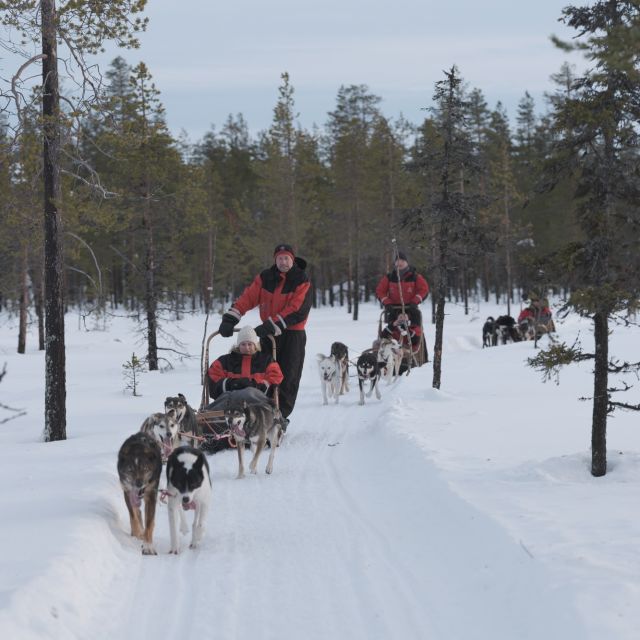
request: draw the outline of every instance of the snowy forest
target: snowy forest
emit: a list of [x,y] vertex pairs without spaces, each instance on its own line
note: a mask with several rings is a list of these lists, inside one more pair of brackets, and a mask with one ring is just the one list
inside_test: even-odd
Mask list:
[[[161,94],[153,84],[153,71],[142,62],[133,67],[119,56],[101,73],[90,60],[108,38],[125,47],[137,47],[136,34],[146,27],[143,1],[123,0],[111,3],[63,3],[56,15],[55,3],[2,2],[5,48],[23,56],[24,62],[2,87],[3,121],[0,144],[0,306],[19,317],[18,351],[24,351],[27,317],[37,317],[41,350],[49,336],[47,362],[50,405],[60,407],[63,395],[54,374],[64,363],[63,319],[68,308],[99,314],[120,310],[143,318],[148,341],[147,365],[154,371],[162,338],[160,319],[192,310],[220,311],[270,259],[274,242],[290,242],[308,262],[317,305],[345,305],[356,321],[360,302],[372,301],[375,282],[390,267],[394,239],[431,283],[433,312],[448,299],[467,303],[471,294],[512,303],[531,291],[563,295],[568,307],[593,319],[600,345],[605,345],[609,319],[636,311],[640,266],[638,140],[640,115],[639,2],[605,0],[588,8],[565,7],[561,19],[577,33],[572,41],[555,40],[556,47],[584,54],[588,67],[579,75],[566,63],[553,76],[555,90],[538,106],[524,88],[516,114],[511,118],[501,104],[488,105],[481,87],[469,87],[454,60],[425,99],[425,120],[416,123],[379,110],[380,98],[363,85],[340,86],[325,124],[310,131],[298,125],[294,80],[283,70],[270,128],[254,134],[241,113],[231,115],[195,143],[173,136],[167,128]],[[546,369],[591,355],[565,345],[538,359],[537,366]],[[600,352],[601,387],[606,390],[607,354]],[[42,54],[29,56],[28,44],[42,42]],[[612,409],[607,393],[600,412]],[[42,66],[42,84],[37,81],[36,67]]]

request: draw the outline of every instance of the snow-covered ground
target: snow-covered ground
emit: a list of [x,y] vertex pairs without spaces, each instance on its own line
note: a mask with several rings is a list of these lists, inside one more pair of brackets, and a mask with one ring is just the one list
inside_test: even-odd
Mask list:
[[[431,389],[431,363],[390,385],[381,384],[382,398],[358,407],[357,380],[338,405],[323,406],[315,356],[337,339],[348,344],[353,358],[375,338],[379,308],[364,304],[357,323],[342,308],[313,310],[308,325],[307,357],[299,398],[285,442],[277,452],[273,476],[264,475],[265,455],[257,475],[236,481],[237,459],[233,450],[211,456],[213,502],[203,547],[191,552],[184,537],[182,554],[170,557],[166,506],[159,505],[155,539],[158,557],[142,557],[138,543],[130,537],[128,517],[116,473],[117,450],[149,413],[162,410],[164,398],[182,391],[196,408],[200,397],[199,357],[204,319],[192,316],[164,326],[195,358],[175,361],[173,370],[143,374],[138,398],[123,392],[122,363],[145,351],[133,324],[124,318],[109,319],[106,330],[80,330],[73,315],[67,318],[68,440],[42,444],[44,357],[30,333],[27,355],[18,356],[16,319],[0,318],[0,364],[7,362],[7,373],[0,386],[0,404],[26,409],[27,415],[0,426],[0,512],[0,638],[13,640],[74,639],[299,639],[508,640],[637,639],[640,627],[640,520],[634,508],[640,498],[640,432],[637,415],[620,413],[609,423],[609,474],[597,480],[589,474],[591,404],[578,399],[591,393],[590,363],[563,371],[559,385],[541,383],[539,374],[524,365],[534,352],[532,342],[481,350],[481,326],[486,317],[506,310],[485,304],[467,316],[453,303],[447,309],[441,391]],[[612,350],[631,362],[640,360],[638,330],[615,330]],[[560,336],[571,342],[579,330],[590,348],[589,326],[571,319],[558,325]],[[212,358],[227,350],[232,340],[214,339]],[[432,347],[433,328],[427,324],[428,345]]]

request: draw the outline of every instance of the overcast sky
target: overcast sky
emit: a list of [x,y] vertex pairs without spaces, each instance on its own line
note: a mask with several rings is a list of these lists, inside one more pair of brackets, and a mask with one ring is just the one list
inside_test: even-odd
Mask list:
[[[382,99],[381,109],[388,118],[402,114],[416,124],[426,115],[421,109],[430,105],[435,82],[443,78],[442,71],[456,64],[470,87],[481,88],[491,108],[501,99],[511,117],[526,89],[535,97],[538,110],[543,111],[543,93],[552,87],[548,76],[558,71],[566,56],[551,45],[549,35],[573,36],[558,20],[566,0],[394,0],[227,0],[221,3],[210,0],[149,0],[146,12],[150,22],[139,50],[119,52],[132,65],[142,60],[149,66],[166,110],[168,125],[175,134],[184,128],[194,142],[214,125],[218,130],[230,113],[242,113],[253,132],[269,127],[282,71],[288,71],[294,90],[299,121],[305,128],[324,124],[341,85],[364,84]],[[106,60],[111,60],[119,51],[109,48]]]

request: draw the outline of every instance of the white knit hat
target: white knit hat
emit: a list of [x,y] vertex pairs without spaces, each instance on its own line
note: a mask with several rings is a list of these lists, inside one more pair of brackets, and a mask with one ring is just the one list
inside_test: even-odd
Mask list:
[[252,327],[247,325],[241,328],[238,334],[237,339],[237,345],[243,342],[253,342],[259,349],[259,339],[255,331]]

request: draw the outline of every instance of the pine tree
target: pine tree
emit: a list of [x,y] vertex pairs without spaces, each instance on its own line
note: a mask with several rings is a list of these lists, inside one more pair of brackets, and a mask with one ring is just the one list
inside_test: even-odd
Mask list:
[[467,116],[468,106],[464,98],[463,83],[457,68],[453,66],[445,75],[445,80],[436,82],[434,96],[434,121],[428,129],[433,144],[424,148],[424,155],[416,161],[416,168],[429,180],[436,180],[427,188],[429,199],[420,207],[406,214],[405,223],[415,234],[424,238],[426,229],[431,228],[437,257],[436,288],[433,294],[436,306],[435,321],[436,325],[433,360],[433,387],[440,389],[441,381],[445,306],[450,280],[450,273],[455,266],[464,265],[469,253],[470,247],[481,239],[477,223],[477,211],[482,199],[476,194],[466,192],[466,182],[475,172],[475,155]]
[[[61,196],[61,134],[63,123],[63,115],[60,105],[60,84],[58,72],[58,41],[64,42],[70,50],[68,55],[79,69],[80,78],[75,80],[88,92],[81,91],[79,101],[74,108],[76,112],[86,107],[85,96],[94,92],[90,65],[86,63],[86,55],[97,53],[105,39],[112,39],[122,46],[137,46],[135,32],[144,28],[146,22],[135,16],[145,7],[146,0],[115,0],[89,3],[69,2],[57,12],[55,0],[44,0],[26,3],[21,0],[6,0],[0,4],[3,24],[16,29],[22,34],[26,63],[21,67],[19,74],[32,63],[42,62],[42,89],[41,93],[43,146],[44,219],[45,309],[46,338],[45,361],[45,418],[44,437],[46,441],[66,439],[66,375],[64,329],[63,272]],[[37,42],[41,44],[42,55],[31,56],[31,45]],[[15,108],[19,112],[21,100],[17,98]]]
[[640,190],[638,179],[640,100],[640,67],[638,41],[640,30],[640,6],[634,1],[605,0],[588,7],[565,7],[562,20],[577,31],[576,41],[569,44],[557,40],[558,46],[583,52],[592,62],[592,67],[576,78],[570,88],[555,98],[553,116],[558,137],[549,174],[552,184],[568,173],[576,177],[575,199],[579,223],[585,239],[568,245],[555,257],[559,272],[571,274],[572,291],[567,306],[593,321],[595,344],[594,352],[586,353],[579,347],[556,346],[531,361],[533,365],[548,371],[568,362],[589,359],[594,360],[594,380],[591,448],[592,452],[591,474],[603,476],[607,469],[606,431],[608,415],[616,408],[640,409],[640,403],[636,405],[615,401],[611,395],[620,388],[609,387],[609,373],[621,374],[639,371],[640,364],[617,362],[609,356],[609,325],[618,315],[635,313],[640,293]]
[[380,101],[379,97],[371,94],[365,85],[341,86],[338,92],[336,108],[329,115],[328,130],[331,143],[331,169],[334,187],[334,205],[336,214],[346,221],[346,234],[347,281],[349,300],[348,312],[353,312],[353,319],[358,320],[361,276],[361,252],[362,248],[361,235],[368,190],[366,158],[373,128],[380,115],[377,105]]

